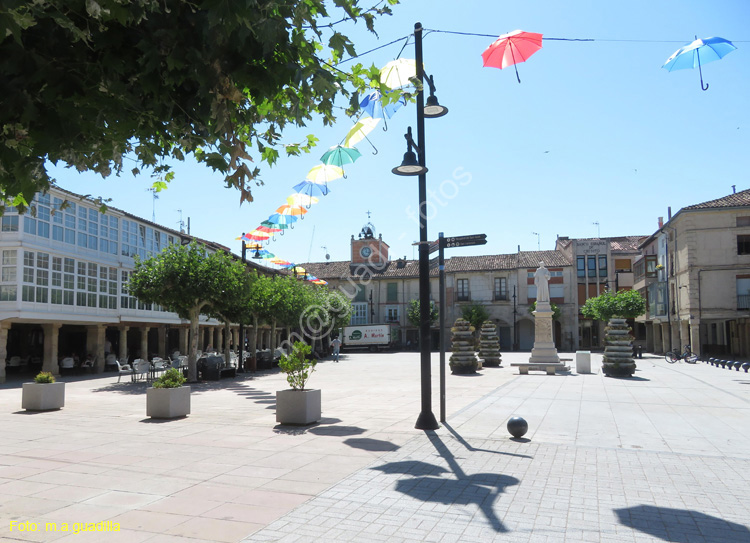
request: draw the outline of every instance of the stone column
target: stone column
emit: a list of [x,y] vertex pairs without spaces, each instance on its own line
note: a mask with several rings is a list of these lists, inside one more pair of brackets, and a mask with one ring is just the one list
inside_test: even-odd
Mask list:
[[226,338],[225,339],[224,329],[223,327],[219,327],[218,329],[217,327],[217,344],[215,345],[217,352],[222,353],[224,352],[224,342]]
[[700,332],[700,325],[695,319],[689,322],[690,343],[693,354],[701,355]]
[[148,360],[148,334],[150,330],[150,327],[141,327],[141,354],[140,358],[144,360]]
[[7,321],[2,321],[0,324],[0,383],[5,383],[6,379],[7,344],[9,330],[11,326],[11,323]]
[[158,351],[158,356],[162,358],[166,358],[166,325],[160,325],[157,330],[158,330],[158,346],[157,353]]
[[553,332],[553,312],[549,302],[537,302],[536,310],[533,313],[535,320],[535,340],[529,363],[542,363],[547,364],[552,363],[559,364],[560,360],[554,343]]
[[119,360],[122,365],[128,362],[127,339],[129,327],[127,326],[119,326]]
[[62,324],[56,323],[46,323],[41,325],[44,333],[43,354],[43,362],[42,371],[49,372],[59,377],[58,350],[59,330]]
[[94,358],[95,365],[94,368],[94,373],[99,373],[103,372],[105,363],[105,353],[104,355],[106,326],[104,324],[87,326],[87,354],[90,353]]
[[231,337],[230,343],[234,350],[238,350],[238,329],[234,327],[230,328]]
[[670,334],[670,328],[668,323],[661,323],[662,341],[662,353],[665,353],[670,350],[669,340]]

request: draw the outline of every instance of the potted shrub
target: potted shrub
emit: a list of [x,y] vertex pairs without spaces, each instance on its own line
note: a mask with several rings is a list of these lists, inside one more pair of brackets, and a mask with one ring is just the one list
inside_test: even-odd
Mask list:
[[34,377],[34,382],[22,384],[22,408],[31,411],[41,411],[59,409],[64,406],[65,392],[65,382],[56,382],[55,377],[49,372],[41,372]]
[[186,379],[181,371],[171,367],[161,376],[153,381],[152,387],[147,389],[147,416],[154,418],[165,419],[184,417],[190,413],[190,396],[191,388],[184,385]]
[[311,346],[299,341],[294,343],[291,354],[281,356],[279,363],[279,369],[286,374],[286,380],[292,388],[276,392],[276,421],[282,424],[290,424],[307,425],[319,421],[321,417],[321,391],[317,389],[305,389],[305,385],[315,368],[317,361],[306,357],[311,353]]

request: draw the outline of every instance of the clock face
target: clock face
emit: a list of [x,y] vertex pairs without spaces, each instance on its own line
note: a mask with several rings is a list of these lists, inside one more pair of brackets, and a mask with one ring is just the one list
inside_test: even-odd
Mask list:
[[360,255],[364,258],[368,258],[372,253],[372,248],[366,246],[360,249]]

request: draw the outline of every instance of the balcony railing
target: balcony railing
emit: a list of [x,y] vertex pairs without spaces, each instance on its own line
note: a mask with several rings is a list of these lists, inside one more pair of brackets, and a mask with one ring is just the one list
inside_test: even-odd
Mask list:
[[750,309],[750,295],[738,295],[737,298],[737,309],[740,310],[746,310]]
[[507,293],[494,293],[493,298],[494,301],[508,301],[508,297]]
[[470,293],[466,292],[457,292],[455,296],[457,302],[464,302],[471,301],[471,298]]

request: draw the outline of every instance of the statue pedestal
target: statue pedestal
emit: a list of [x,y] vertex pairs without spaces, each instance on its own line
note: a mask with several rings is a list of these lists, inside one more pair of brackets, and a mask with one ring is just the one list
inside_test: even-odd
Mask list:
[[549,302],[537,302],[536,310],[533,313],[535,320],[535,341],[528,364],[538,364],[542,365],[557,364],[564,366],[560,361],[553,339],[553,312]]

